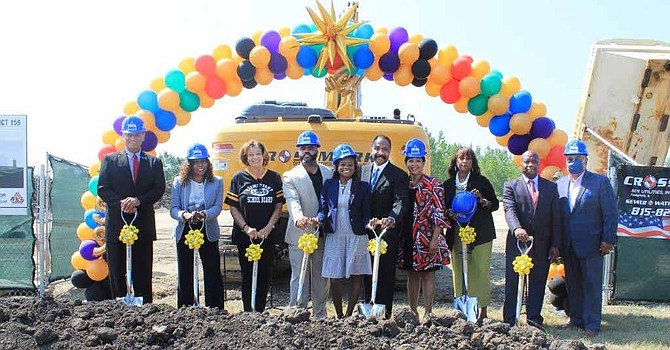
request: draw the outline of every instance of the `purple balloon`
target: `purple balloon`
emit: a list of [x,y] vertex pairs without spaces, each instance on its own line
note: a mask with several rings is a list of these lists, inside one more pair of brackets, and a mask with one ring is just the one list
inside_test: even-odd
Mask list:
[[550,118],[544,117],[540,117],[533,121],[531,129],[529,133],[532,138],[548,138],[553,132],[555,128],[555,123]]
[[145,138],[144,141],[141,146],[143,151],[147,152],[151,151],[155,149],[158,143],[158,140],[156,135],[151,131],[147,131],[145,134]]
[[385,73],[393,73],[398,70],[400,64],[400,60],[396,52],[387,52],[380,57],[379,61],[379,65],[380,69]]
[[508,149],[512,154],[519,155],[523,154],[528,148],[529,142],[531,141],[531,137],[527,134],[523,135],[512,135],[509,139],[507,145]]
[[272,53],[278,52],[279,44],[281,40],[281,37],[279,33],[275,31],[267,31],[261,35],[260,40],[261,45],[265,47]]
[[113,126],[114,131],[120,136],[122,135],[121,129],[123,120],[127,117],[125,116],[120,116],[114,121]]
[[279,80],[283,80],[286,76],[286,74],[284,73],[277,73],[279,74],[274,74],[274,79]]
[[271,58],[268,65],[269,69],[272,73],[277,74],[284,73],[286,70],[288,66],[288,62],[287,62],[286,58],[279,53],[272,53]]
[[93,254],[94,247],[95,248],[99,246],[95,240],[83,240],[80,245],[79,250],[80,254],[85,260],[90,261],[95,260],[96,258]]
[[396,27],[389,31],[390,46],[390,50],[397,53],[400,46],[405,43],[409,40],[409,36],[407,30],[402,27]]
[[393,81],[394,80],[393,73],[385,73],[383,76],[383,78],[389,81]]

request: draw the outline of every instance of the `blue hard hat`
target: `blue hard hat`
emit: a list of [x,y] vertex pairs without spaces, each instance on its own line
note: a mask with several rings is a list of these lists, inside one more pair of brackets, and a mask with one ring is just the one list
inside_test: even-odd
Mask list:
[[313,131],[309,130],[303,132],[299,135],[296,143],[296,147],[303,146],[315,146],[320,147],[321,145],[318,136]]
[[146,131],[144,122],[139,116],[132,115],[125,118],[122,122],[121,131],[125,134],[138,134],[142,133]]
[[203,145],[199,143],[195,143],[189,147],[186,158],[189,160],[196,160],[205,159],[209,158],[209,154],[207,148]]
[[583,155],[588,156],[588,153],[586,144],[581,140],[572,140],[567,143],[564,150],[564,155]]
[[334,149],[333,154],[333,163],[337,163],[340,160],[347,157],[357,157],[357,155],[353,148],[349,145],[347,144],[340,144]]
[[421,140],[417,138],[413,138],[406,143],[404,153],[405,157],[410,158],[416,158],[425,157],[426,153],[426,148],[425,143]]
[[477,198],[472,192],[468,191],[461,191],[456,194],[453,199],[451,205],[452,210],[457,216],[456,220],[461,224],[465,224],[469,222],[472,218],[477,208]]

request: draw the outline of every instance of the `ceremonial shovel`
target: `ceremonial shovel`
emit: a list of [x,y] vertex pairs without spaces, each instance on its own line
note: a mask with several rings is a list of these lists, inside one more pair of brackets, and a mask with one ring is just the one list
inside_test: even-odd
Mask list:
[[[126,244],[126,282],[127,292],[125,297],[118,297],[116,299],[121,301],[125,304],[131,306],[143,306],[143,297],[135,297],[134,293],[132,277],[132,244]],[[121,217],[125,225],[132,225],[137,217],[137,212],[135,212],[133,218],[129,224],[127,223],[122,210],[121,210]]]

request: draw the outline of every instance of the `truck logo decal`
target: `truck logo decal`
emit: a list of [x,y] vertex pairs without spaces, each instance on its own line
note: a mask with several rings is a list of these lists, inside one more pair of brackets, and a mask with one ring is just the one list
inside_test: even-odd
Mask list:
[[287,150],[282,150],[279,154],[278,158],[280,162],[285,163],[287,163],[291,158],[291,153]]

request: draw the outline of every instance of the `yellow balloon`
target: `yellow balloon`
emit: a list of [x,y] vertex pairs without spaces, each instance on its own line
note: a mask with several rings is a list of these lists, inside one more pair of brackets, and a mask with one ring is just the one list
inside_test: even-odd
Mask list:
[[182,126],[186,125],[190,122],[191,118],[191,113],[184,111],[180,109],[181,110],[178,110],[173,112],[175,115],[177,119],[177,125]]
[[555,129],[552,133],[547,139],[552,147],[559,146],[564,147],[568,140],[568,136],[566,132],[560,129]]
[[[507,147],[507,144],[509,139],[513,134],[513,132],[510,132],[504,136],[496,137],[496,141],[499,145],[503,147]],[[520,157],[519,158],[520,160]]]
[[198,94],[198,95],[200,99],[200,107],[205,108],[209,108],[213,106],[215,102],[215,100],[207,95],[205,92],[202,92]]
[[232,97],[237,96],[242,92],[243,88],[242,82],[239,78],[235,78],[235,79],[226,80],[226,94]]
[[443,85],[431,83],[430,80],[424,85],[424,88],[428,96],[435,97],[440,96],[440,94],[441,86]]
[[80,255],[79,251],[76,251],[72,254],[71,259],[71,263],[73,267],[77,270],[82,269],[86,269],[88,262]]
[[483,114],[479,116],[476,116],[476,120],[479,126],[480,125],[482,127],[488,127],[490,121],[494,115],[494,113],[493,115],[489,109],[488,111]]
[[379,67],[378,62],[379,64],[379,59],[377,56],[374,63],[365,71],[365,75],[368,80],[372,81],[376,81],[382,78],[383,74],[384,74]]
[[92,261],[89,261],[86,268],[86,272],[89,278],[95,281],[102,281],[107,277],[109,273],[108,266],[107,262],[104,259],[100,258]]
[[411,70],[411,66],[409,65],[402,64],[394,74],[393,73],[395,83],[400,86],[406,86],[410,84],[414,78]]
[[155,78],[151,81],[150,86],[151,90],[152,90],[157,93],[164,89],[166,86],[163,77],[159,77]]
[[125,139],[121,137],[117,139],[114,145],[116,151],[122,151],[124,148],[125,150]]
[[521,135],[527,134],[530,130],[532,126],[532,120],[528,114],[524,113],[517,113],[512,116],[509,123],[510,129],[514,134]]
[[100,170],[101,162],[99,161],[97,161],[90,165],[88,169],[90,177],[93,177],[98,175]]
[[531,117],[533,120],[538,118],[546,116],[547,109],[545,104],[541,102],[537,102],[533,101],[530,109],[528,113]]
[[[186,74],[185,80],[186,88],[190,91],[198,94],[204,91],[207,79],[204,75],[197,71]],[[177,106],[179,106],[179,96],[177,93]],[[160,106],[160,100],[159,101]]]
[[296,58],[297,55],[300,48],[300,45],[296,38],[292,36],[287,36],[282,38],[279,45],[279,51],[287,60]]
[[469,98],[465,97],[462,97],[453,105],[455,110],[460,113],[468,113],[468,104]]
[[139,106],[135,100],[134,100],[125,104],[123,109],[124,115],[128,116],[134,114],[140,109]]
[[136,115],[142,119],[145,125],[145,128],[149,131],[153,131],[157,129],[155,122],[155,117],[152,112],[151,112],[147,110],[141,110],[137,111]]
[[93,209],[95,206],[96,200],[96,196],[91,193],[90,191],[85,191],[82,195],[80,199],[81,204],[85,211],[86,210]]
[[490,66],[488,62],[484,60],[478,60],[474,62],[471,64],[472,70],[471,75],[481,80],[484,76],[490,72]]
[[[218,60],[216,70],[217,76],[225,81],[235,78],[237,78],[237,70],[238,64],[231,59],[223,58],[225,59]],[[204,89],[204,83],[203,85],[203,91]]]
[[288,60],[288,64],[287,69],[285,73],[288,78],[295,80],[300,79],[304,74],[304,68],[300,67],[295,58]]
[[153,132],[156,136],[159,143],[163,143],[167,142],[170,138],[170,132],[167,131],[157,130]]
[[521,84],[518,78],[514,76],[511,76],[503,78],[502,83],[501,89],[499,93],[503,94],[509,98],[510,97],[521,89]]
[[195,60],[193,57],[189,57],[182,60],[181,60],[178,66],[180,70],[181,70],[183,74],[187,74],[196,70],[195,65]]
[[90,228],[87,224],[82,222],[77,228],[76,233],[78,238],[82,241],[90,239],[92,240],[96,238],[95,237],[94,230]]
[[271,83],[274,77],[274,74],[266,67],[262,68],[256,68],[255,79],[259,85],[267,85]]
[[402,63],[402,64],[406,64],[410,65],[414,63],[419,57],[420,52],[418,47],[415,43],[408,42],[401,45],[398,50],[398,55]]
[[532,140],[531,141],[528,146],[528,150],[531,150],[537,152],[540,158],[541,159],[545,159],[546,157],[549,153],[551,149],[551,144],[546,139],[542,138],[536,138]]
[[429,76],[428,81],[441,86],[446,83],[451,79],[451,67],[440,63],[439,64],[439,60],[438,63],[431,67],[431,72]]
[[480,90],[480,80],[472,76],[468,76],[464,78],[459,82],[459,91],[463,97],[471,98],[479,94]]
[[499,93],[490,97],[488,101],[488,110],[492,112],[495,115],[501,115],[505,113],[509,110],[509,97]]
[[260,45],[260,38],[262,34],[262,31],[257,31],[252,34],[251,38],[254,42],[256,46]]
[[224,44],[221,44],[214,49],[212,57],[213,57],[215,61],[218,61],[222,59],[229,59],[232,57],[232,53],[231,49],[228,45]]
[[453,46],[449,45],[439,50],[438,55],[438,61],[439,63],[450,67],[453,62],[458,56],[459,54],[457,49]]
[[245,60],[235,52],[233,54],[232,60],[238,65],[243,61]]
[[417,33],[410,36],[408,42],[412,43],[416,45],[419,45],[424,38],[421,34],[420,34]]
[[374,33],[370,39],[369,44],[370,49],[376,57],[379,57],[385,53],[390,49],[390,41],[389,37],[385,34],[379,33]]
[[278,31],[278,32],[282,38],[289,36],[291,33],[291,28],[287,27],[281,27]]
[[102,140],[104,144],[109,145],[114,145],[116,140],[120,137],[113,129],[112,129],[105,131],[102,136]]
[[[516,167],[520,168],[522,165],[522,160],[521,155],[514,155],[513,158],[513,163],[514,163]],[[510,135],[511,137],[511,134]]]
[[558,166],[552,165],[547,165],[542,171],[540,175],[543,178],[548,180],[553,181],[553,177],[555,173],[561,171],[561,170]]
[[386,27],[379,27],[375,29],[375,33],[386,34],[384,35],[388,34],[388,28]]
[[267,67],[270,61],[271,55],[268,49],[263,46],[255,46],[251,51],[249,56],[249,60],[256,69]]
[[[158,93],[158,103],[160,107],[167,110],[171,110],[178,109],[180,105],[180,98],[178,93],[169,88],[165,88]],[[193,73],[188,74],[194,74]]]

